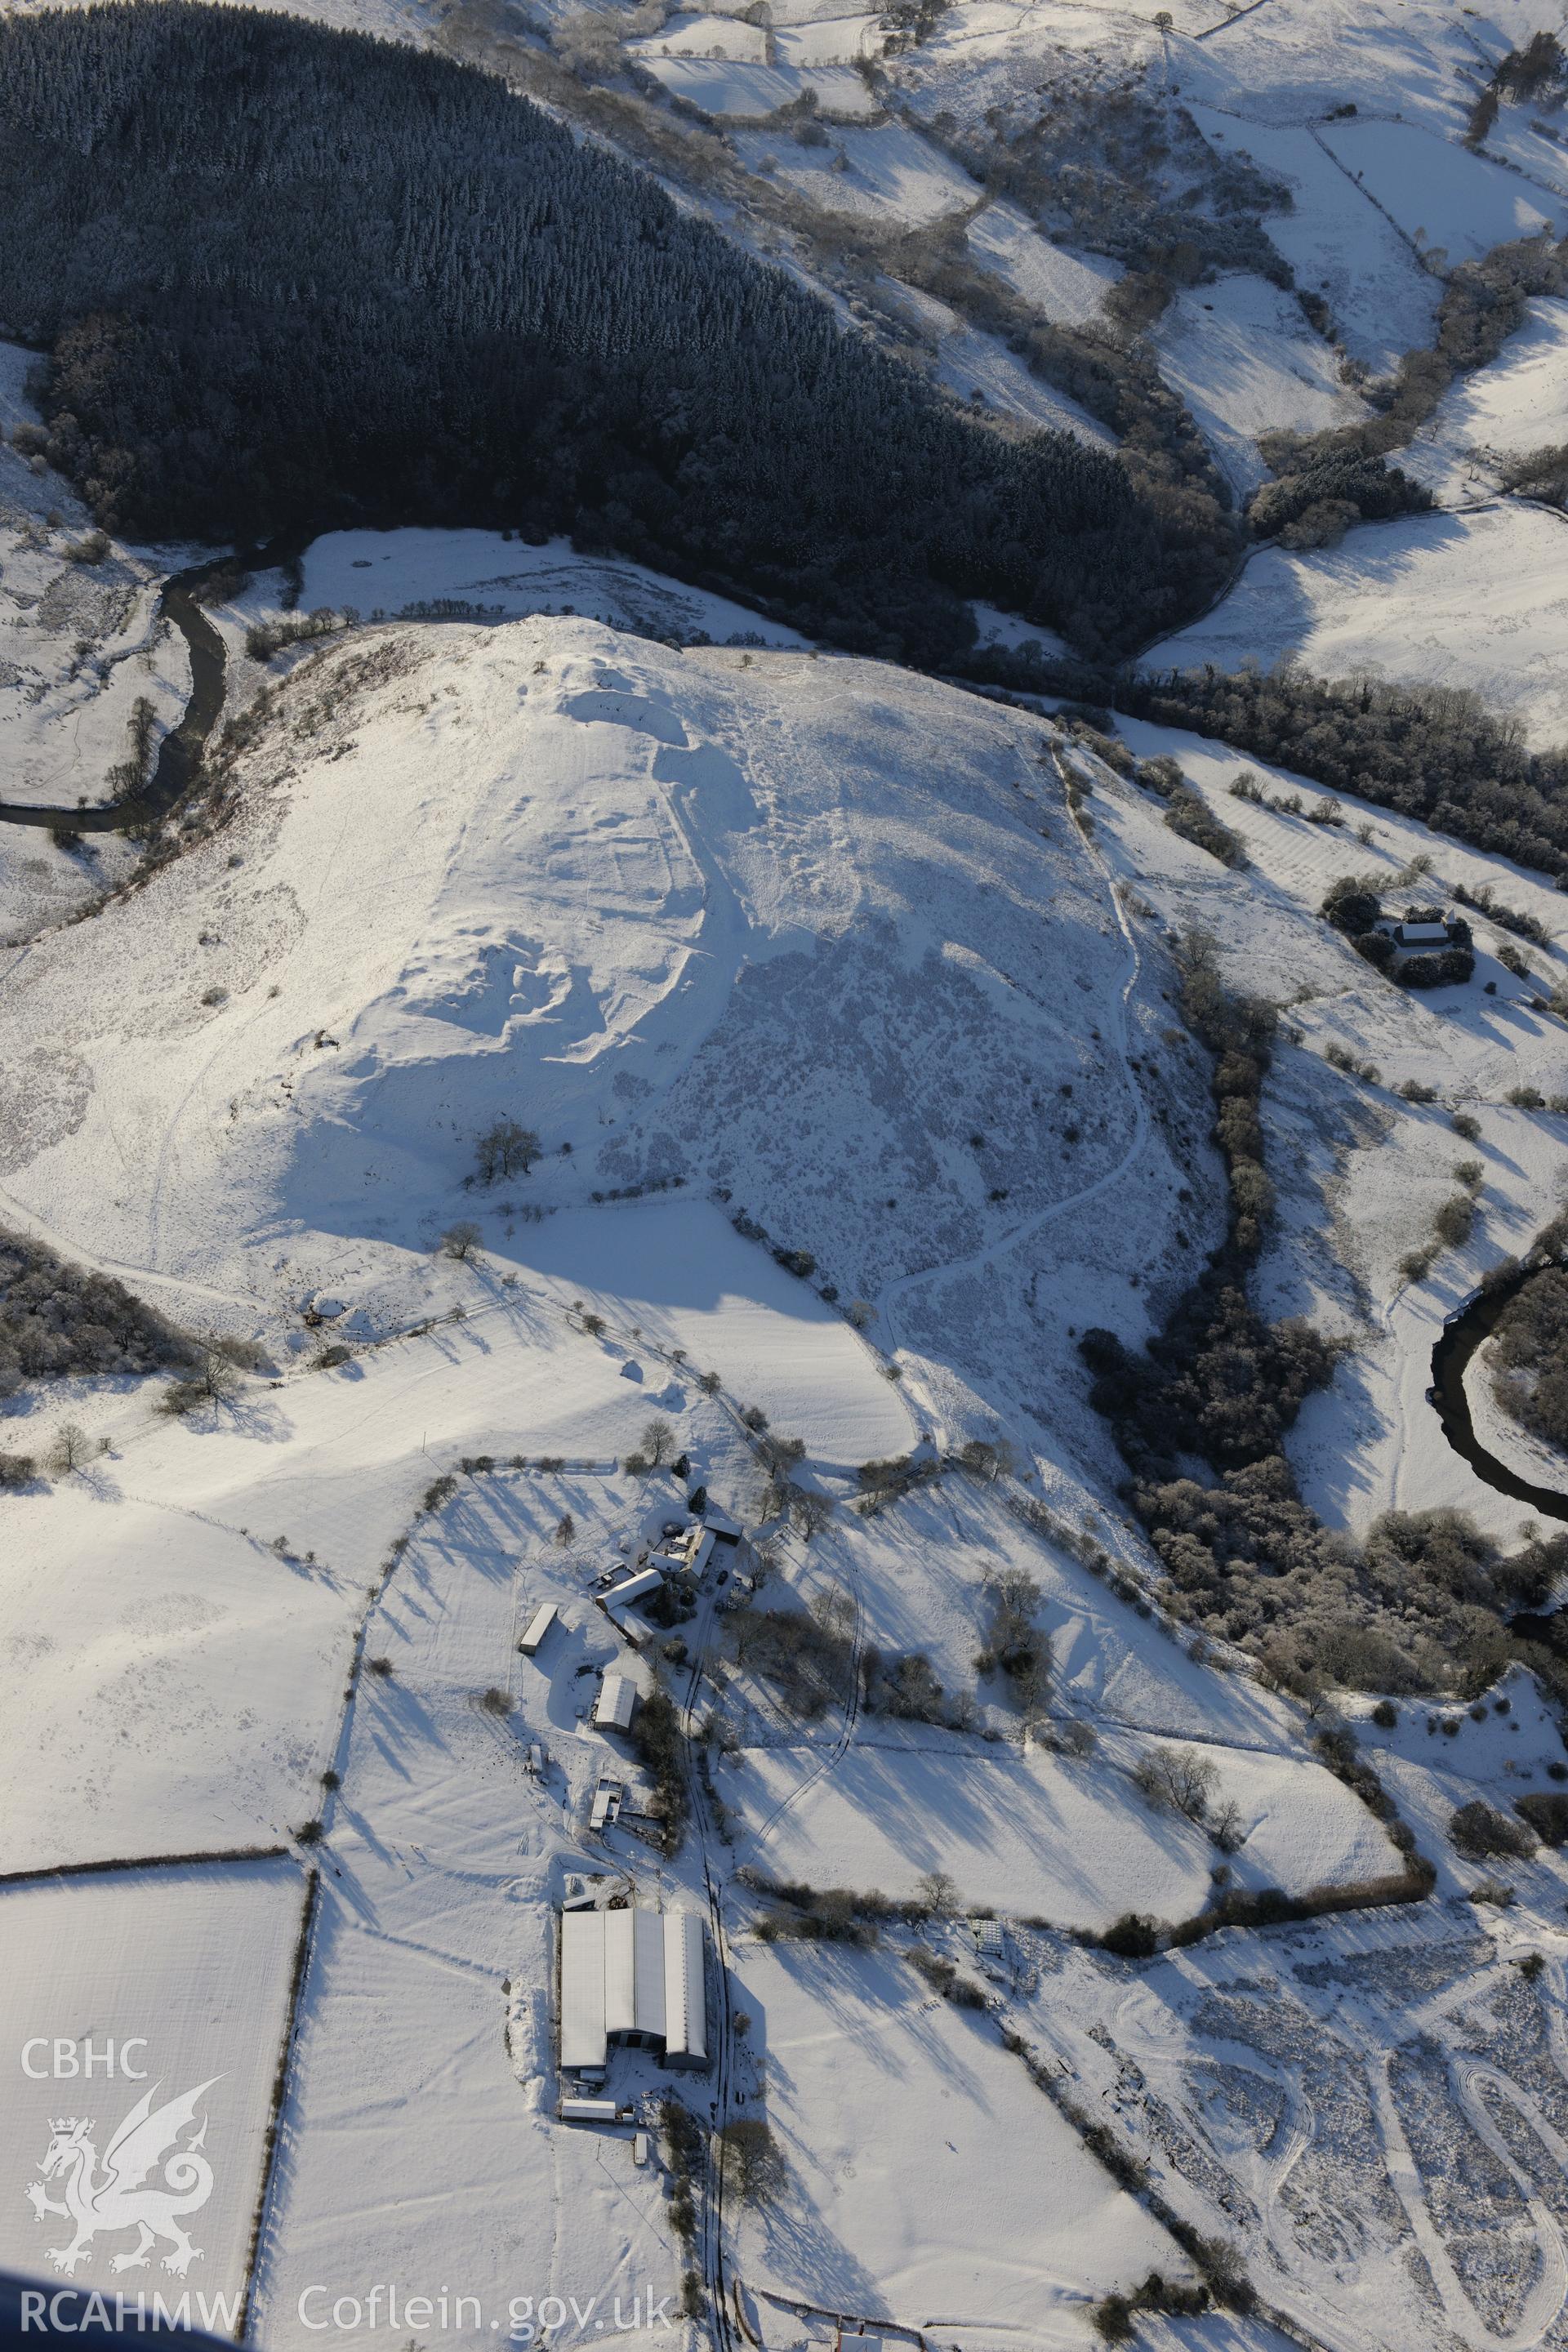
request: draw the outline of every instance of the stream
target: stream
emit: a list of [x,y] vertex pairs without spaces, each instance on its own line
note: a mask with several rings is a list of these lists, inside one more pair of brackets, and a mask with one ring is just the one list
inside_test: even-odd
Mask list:
[[226,653],[223,640],[196,599],[213,567],[210,561],[170,576],[160,593],[159,611],[185,638],[191,663],[192,688],[182,718],[160,742],[153,774],[140,793],[110,804],[79,808],[0,802],[0,823],[63,829],[79,834],[117,832],[167,814],[189,787],[206,741],[222,710],[226,681]]
[[1432,1352],[1432,1384],[1427,1392],[1450,1445],[1488,1486],[1510,1498],[1526,1504],[1544,1517],[1568,1523],[1568,1491],[1533,1485],[1489,1452],[1476,1436],[1464,1373],[1477,1349],[1491,1333],[1503,1309],[1540,1267],[1526,1265],[1505,1282],[1478,1294],[1447,1321]]

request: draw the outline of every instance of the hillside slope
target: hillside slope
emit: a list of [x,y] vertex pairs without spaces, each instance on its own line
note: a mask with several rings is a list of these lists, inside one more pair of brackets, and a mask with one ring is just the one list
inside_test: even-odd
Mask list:
[[[1105,883],[1069,822],[1036,724],[917,678],[805,654],[672,653],[580,621],[531,619],[493,630],[387,627],[315,657],[291,677],[234,772],[238,811],[227,826],[86,926],[32,945],[7,975],[7,1186],[82,1252],[266,1293],[273,1235],[363,1236],[421,1249],[462,1204],[478,1132],[503,1114],[539,1132],[545,1166],[500,1192],[549,1207],[635,1182],[718,1184],[783,1244],[809,1250],[847,1296],[962,1255],[1092,1182],[1123,1150],[1134,1112],[1110,1032],[1127,959]],[[82,1179],[107,1163],[125,1177],[104,1189]]]

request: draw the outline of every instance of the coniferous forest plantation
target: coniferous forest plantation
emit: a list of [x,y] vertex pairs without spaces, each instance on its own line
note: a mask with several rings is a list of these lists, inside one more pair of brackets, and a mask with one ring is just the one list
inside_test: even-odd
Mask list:
[[145,536],[263,541],[355,522],[503,525],[540,537],[557,530],[751,596],[845,644],[926,662],[961,652],[973,634],[965,598],[994,599],[1103,657],[1179,619],[1215,586],[1227,551],[1153,505],[1114,458],[1053,431],[1010,436],[966,417],[908,369],[840,327],[826,303],[676,207],[662,191],[476,69],[354,34],[229,7],[114,5],[0,22],[0,324],[50,351],[49,456],[75,478],[104,526]]

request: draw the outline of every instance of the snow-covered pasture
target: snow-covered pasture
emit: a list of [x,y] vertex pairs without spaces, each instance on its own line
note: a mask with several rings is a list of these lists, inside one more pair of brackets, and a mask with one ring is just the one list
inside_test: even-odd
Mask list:
[[[175,2117],[135,2187],[163,2189],[163,2156],[196,2144],[214,2178],[205,2202],[191,2183],[182,2223],[198,2253],[184,2274],[169,2274],[175,2242],[163,2235],[139,2267],[121,2266],[140,2244],[134,2223],[113,2224],[114,2197],[103,2199],[104,2222],[68,2283],[86,2292],[134,2296],[162,2294],[170,2308],[190,2289],[193,2322],[232,2335],[259,2196],[265,2141],[304,1910],[305,1878],[291,1860],[204,1868],[120,1872],[0,1886],[0,2036],[8,2057],[7,2090],[0,2114],[0,2258],[6,2269],[61,2286],[50,2252],[71,2244],[74,2221],[56,2211],[35,2216],[22,2192],[39,2178],[56,2116],[89,2116],[95,2172],[80,2184],[89,2196],[110,2179],[109,2145],[147,2093],[150,2118],[169,2102],[204,2092],[190,2112]],[[63,2202],[67,2176],[58,2173],[43,2183],[49,2200]],[[226,2298],[226,2308],[200,2309],[201,2296]]]
[[765,29],[741,17],[704,14],[691,16],[678,14],[669,16],[658,33],[627,43],[628,54],[644,59],[664,56],[702,58],[719,58],[739,62],[766,62],[768,41]]
[[[1100,1930],[1130,1910],[1178,1920],[1202,1911],[1211,1893],[1216,1850],[1203,1831],[1175,1814],[1152,1810],[1130,1775],[1149,1743],[1110,1731],[1083,1761],[942,1735],[920,1726],[882,1723],[864,1718],[847,1754],[824,1769],[815,1748],[752,1749],[718,1773],[719,1790],[752,1834],[737,1833],[742,1859],[772,1878],[914,1898],[928,1874],[942,1873],[958,1888],[960,1901],[1069,1928]],[[1320,1885],[1363,1883],[1396,1873],[1399,1860],[1363,1805],[1317,1765],[1304,1759],[1193,1744],[1191,1752],[1215,1768],[1215,1805],[1237,1804],[1242,1842],[1230,1864],[1237,1885],[1302,1893]]]
[[725,58],[674,54],[665,57],[654,44],[645,49],[639,62],[675,97],[710,116],[737,121],[759,121],[798,98],[804,85],[796,74],[760,62],[727,61]]
[[1376,373],[1391,372],[1404,352],[1430,342],[1442,287],[1425,270],[1405,239],[1325,149],[1311,129],[1298,124],[1264,122],[1238,117],[1224,100],[1212,107],[1194,102],[1189,109],[1204,135],[1222,156],[1247,156],[1292,190],[1293,209],[1268,215],[1266,226],[1270,241],[1292,268],[1300,285],[1328,301],[1334,334],[1352,357]]
[[[8,1790],[7,1862],[14,1868],[276,1843],[315,1807],[311,1780],[329,1762],[353,1604],[348,1577],[279,1561],[267,1549],[272,1528],[245,1534],[214,1511],[262,1499],[253,1495],[180,1492],[194,1441],[181,1436],[134,1463],[98,1465],[50,1496],[11,1500],[0,1668],[0,1776]],[[139,1471],[150,1478],[145,1500],[133,1491]]]
[[1450,264],[1481,257],[1496,245],[1535,236],[1546,228],[1560,236],[1568,215],[1568,203],[1457,143],[1410,122],[1353,120],[1327,124],[1320,135],[1331,152],[1422,249],[1441,249]]
[[775,1265],[763,1251],[737,1235],[721,1214],[705,1202],[626,1203],[563,1214],[529,1234],[518,1250],[531,1270],[608,1317],[623,1336],[637,1326],[666,1353],[680,1349],[690,1361],[689,1373],[658,1358],[639,1363],[637,1340],[626,1341],[622,1372],[653,1402],[662,1395],[693,1396],[696,1373],[717,1370],[732,1399],[762,1407],[777,1433],[802,1437],[814,1462],[845,1467],[908,1450],[916,1433],[914,1417],[867,1345],[808,1286]]
[[961,325],[956,315],[933,301],[922,303],[940,339],[935,374],[951,391],[994,414],[1032,427],[1068,432],[1079,438],[1114,449],[1116,437],[1083,407],[1040,379],[997,337]]
[[1270,0],[1269,5],[1226,19],[1217,10],[1208,17],[1205,39],[1182,46],[1179,75],[1184,100],[1195,99],[1263,124],[1318,121],[1337,133],[1343,122],[1328,120],[1338,107],[1353,106],[1370,135],[1404,122],[1422,126],[1435,146],[1444,137],[1455,141],[1458,162],[1468,160],[1456,144],[1487,68],[1482,62],[1528,40],[1532,26],[1527,0],[1493,0],[1483,20],[1472,24],[1438,0]]
[[986,205],[966,227],[966,241],[974,258],[1004,278],[1015,292],[1047,319],[1073,325],[1086,325],[1097,317],[1106,294],[1122,274],[1120,265],[1101,256],[1079,256],[1048,240],[1017,208],[998,201]]
[[[301,609],[353,607],[363,615],[377,611],[395,616],[410,607],[440,604],[468,604],[508,620],[542,613],[574,614],[612,626],[679,637],[703,634],[720,642],[740,632],[773,646],[800,646],[799,634],[730,600],[689,587],[626,560],[579,555],[563,539],[534,545],[493,530],[406,529],[382,531],[344,530],[311,541],[302,558]],[[275,608],[276,575],[263,575],[233,608],[239,618],[269,617]]]
[[[950,1695],[975,1685],[975,1654],[984,1648],[993,1612],[992,1587],[1004,1574],[1027,1575],[1041,1590],[1036,1622],[1051,1643],[1051,1714],[1113,1723],[1152,1737],[1212,1738],[1249,1748],[1287,1748],[1295,1731],[1292,1715],[1247,1677],[1225,1675],[1191,1659],[1177,1638],[1006,1508],[1001,1489],[950,1470],[934,1486],[918,1488],[868,1519],[845,1510],[786,1573],[790,1587],[808,1603],[826,1583],[850,1592],[858,1610],[865,1639],[890,1656],[921,1650]],[[1016,1728],[1016,1715],[1001,1677],[986,1677],[975,1693],[994,1726]],[[1098,1516],[1084,1522],[1084,1532],[1117,1547],[1121,1533]],[[897,1738],[900,1728],[866,1718],[862,1728]]]
[[1552,511],[1504,502],[1482,510],[1412,516],[1352,530],[1337,548],[1299,555],[1268,546],[1253,555],[1237,585],[1210,615],[1161,643],[1146,658],[1155,667],[1262,667],[1295,659],[1318,675],[1338,677],[1363,671],[1395,681],[1468,688],[1495,713],[1518,718],[1537,747],[1568,739],[1568,649],[1560,612],[1567,524]]
[[[1240,1884],[1306,1887],[1384,1876],[1397,1864],[1384,1834],[1356,1799],[1301,1754],[1300,1725],[1290,1710],[1248,1680],[1193,1660],[1181,1639],[1011,1516],[997,1491],[952,1473],[864,1520],[844,1513],[786,1572],[790,1601],[816,1607],[833,1590],[848,1599],[862,1639],[888,1662],[916,1650],[926,1657],[949,1699],[973,1691],[987,1737],[862,1710],[844,1754],[837,1713],[810,1727],[764,1718],[760,1746],[751,1715],[735,1714],[742,1749],[716,1769],[722,1800],[739,1814],[737,1857],[773,1878],[911,1896],[927,1873],[944,1872],[968,1901],[1075,1927],[1101,1927],[1130,1908],[1181,1918],[1203,1907],[1215,1855],[1208,1838],[1179,1817],[1152,1811],[1131,1777],[1151,1747],[1163,1740],[1194,1748],[1215,1770],[1215,1807],[1236,1802],[1241,1843],[1234,1864]],[[974,1673],[992,1625],[996,1579],[1022,1572],[1040,1591],[1034,1621],[1051,1649],[1049,1716],[1086,1723],[1097,1739],[1091,1754],[1073,1761],[1026,1742],[1003,1676]],[[736,1698],[750,1696],[745,1674],[731,1675]]]
[[1568,300],[1544,299],[1530,302],[1526,322],[1488,367],[1455,382],[1433,418],[1397,462],[1447,504],[1495,488],[1498,459],[1568,442]]
[[827,147],[799,146],[787,132],[749,129],[735,132],[735,144],[749,169],[775,176],[823,212],[861,215],[879,221],[920,226],[973,207],[974,183],[907,123],[891,120],[878,125],[833,127]]
[[855,64],[861,58],[879,55],[884,39],[876,16],[848,15],[816,19],[805,24],[781,26],[773,36],[776,57],[784,64],[799,68]]
[[953,2011],[892,1952],[865,1954],[821,1945],[767,1948],[748,1940],[736,1950],[737,1996],[752,2020],[747,2048],[767,2077],[769,2118],[789,2168],[788,2193],[779,2206],[741,2213],[737,2262],[765,2344],[798,2341],[799,2324],[767,2301],[768,2293],[918,2328],[973,2321],[980,2332],[1050,2346],[1085,2343],[1088,2305],[1112,2285],[1131,2283],[1170,2256],[1163,2232],[1110,2182],[1014,2057],[1000,2048],[994,2021]]
[[1293,299],[1258,277],[1237,274],[1176,295],[1154,336],[1162,373],[1204,428],[1233,488],[1246,495],[1268,477],[1256,445],[1259,434],[1286,429],[1310,434],[1352,423],[1367,414],[1364,403],[1340,382],[1334,354],[1310,330]]

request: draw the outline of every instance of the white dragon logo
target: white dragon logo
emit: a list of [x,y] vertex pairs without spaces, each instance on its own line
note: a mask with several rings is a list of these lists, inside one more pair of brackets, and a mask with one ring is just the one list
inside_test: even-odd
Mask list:
[[[75,2235],[68,2245],[47,2250],[55,2267],[68,2273],[90,2260],[93,2237],[135,2228],[139,2234],[134,2250],[110,2258],[110,2269],[116,2273],[144,2267],[156,2242],[166,2240],[173,2250],[163,2262],[163,2270],[182,2276],[203,2252],[193,2245],[179,2219],[204,2207],[214,2189],[213,2168],[200,2151],[205,2137],[207,2121],[184,2148],[175,2145],[208,2090],[218,2076],[153,2110],[157,2084],[145,2093],[122,2120],[104,2150],[102,2173],[92,2139],[93,2119],[68,2117],[51,2120],[51,2137],[37,2179],[24,2192],[39,2221],[53,2213],[74,2222]],[[45,2183],[58,2179],[65,2201],[49,2197]],[[144,2188],[142,2184],[161,2166],[163,2186]]]

